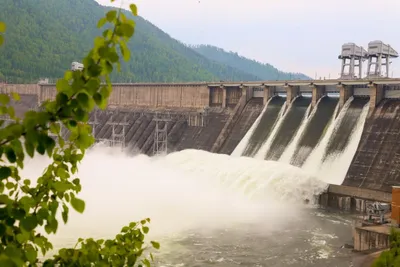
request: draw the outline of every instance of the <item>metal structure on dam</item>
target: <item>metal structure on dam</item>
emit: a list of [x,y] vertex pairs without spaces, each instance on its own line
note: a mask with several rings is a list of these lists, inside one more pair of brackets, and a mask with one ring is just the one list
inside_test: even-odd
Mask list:
[[[390,77],[390,58],[397,58],[399,55],[397,51],[393,49],[390,45],[386,44],[379,40],[368,42],[368,52],[363,47],[359,46],[354,43],[346,43],[342,45],[342,51],[338,58],[342,60],[340,78],[343,79],[355,79],[364,77],[363,76],[362,68],[364,60],[368,62],[366,76],[368,78]],[[382,67],[386,67],[383,73]]]

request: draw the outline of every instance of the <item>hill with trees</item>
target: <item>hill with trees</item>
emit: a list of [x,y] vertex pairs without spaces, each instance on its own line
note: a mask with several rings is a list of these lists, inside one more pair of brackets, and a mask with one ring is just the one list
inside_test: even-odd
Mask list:
[[304,80],[311,79],[311,78],[301,73],[290,73],[281,71],[269,64],[262,63],[255,60],[252,60],[242,56],[235,52],[228,52],[221,48],[216,47],[211,45],[199,45],[195,46],[189,46],[194,50],[207,58],[229,66],[242,71],[250,73],[264,80],[292,80],[290,79]]
[[[5,36],[5,44],[0,49],[0,82],[5,80],[10,83],[34,82],[43,77],[54,78],[60,77],[73,61],[80,61],[93,44],[93,38],[102,33],[95,28],[97,21],[111,8],[102,6],[93,0],[13,0],[0,0],[0,18],[9,26]],[[113,74],[112,80],[118,82],[174,82],[230,80],[241,81],[266,79],[262,77],[275,77],[276,69],[271,66],[271,69],[265,68],[252,68],[251,71],[241,65],[243,61],[225,63],[217,58],[213,59],[198,49],[195,50],[174,39],[151,23],[140,17],[135,17],[136,27],[135,34],[128,46],[132,52],[131,60],[123,65],[122,72]],[[284,79],[289,75],[282,72],[282,76],[277,78]],[[130,16],[129,12],[125,13]]]

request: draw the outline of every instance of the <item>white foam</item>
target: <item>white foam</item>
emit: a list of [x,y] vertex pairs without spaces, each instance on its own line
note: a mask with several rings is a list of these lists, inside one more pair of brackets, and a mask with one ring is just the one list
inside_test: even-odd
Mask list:
[[[71,211],[70,220],[66,226],[60,225],[58,234],[51,238],[57,248],[74,244],[78,237],[92,237],[99,238],[112,237],[127,223],[148,217],[152,218],[151,235],[158,237],[179,233],[191,229],[214,229],[234,224],[262,222],[264,232],[285,227],[285,223],[301,214],[301,202],[306,198],[312,200],[313,195],[317,194],[326,188],[326,184],[319,181],[298,168],[286,164],[242,157],[234,157],[195,150],[187,150],[153,158],[142,155],[131,157],[124,154],[118,149],[96,147],[87,153],[80,167],[79,174],[83,189],[79,196],[86,201],[86,211],[82,215]],[[24,174],[32,178],[37,177],[49,161],[46,157],[32,159],[26,166]]]

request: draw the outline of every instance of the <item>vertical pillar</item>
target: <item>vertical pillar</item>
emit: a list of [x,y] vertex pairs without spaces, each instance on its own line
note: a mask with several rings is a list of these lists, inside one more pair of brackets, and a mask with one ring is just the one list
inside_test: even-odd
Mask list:
[[286,83],[285,87],[287,92],[287,100],[286,100],[289,105],[297,95],[298,96],[300,91],[299,88],[299,86],[295,86],[287,85]]
[[241,90],[241,96],[245,95],[247,98],[247,87],[242,85],[239,86],[239,87]]
[[350,97],[353,96],[353,86],[349,85],[338,84],[337,86],[339,90],[340,94],[339,103],[340,108],[344,107],[343,106]]
[[220,88],[222,89],[222,107],[225,108],[226,106],[226,102],[227,98],[226,89],[222,84]]
[[310,86],[312,90],[312,107],[316,107],[315,106],[321,97],[325,95],[325,86],[323,85],[317,85],[311,84]]
[[274,96],[275,92],[275,87],[271,86],[267,86],[263,85],[263,105],[267,105],[266,104],[270,98]]
[[40,84],[38,84],[38,92],[37,99],[38,97],[37,102],[37,106],[39,107],[41,103],[42,99],[42,85]]
[[368,86],[370,90],[370,110],[373,110],[379,103],[384,97],[384,87],[383,85],[379,85],[372,83],[368,85]]

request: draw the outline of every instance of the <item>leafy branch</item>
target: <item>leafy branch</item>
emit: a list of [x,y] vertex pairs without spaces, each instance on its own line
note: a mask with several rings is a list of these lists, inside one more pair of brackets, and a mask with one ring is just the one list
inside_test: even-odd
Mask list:
[[[93,47],[83,61],[84,69],[77,71],[66,71],[63,77],[56,82],[57,94],[54,100],[45,101],[39,110],[26,112],[22,119],[17,117],[10,100],[19,101],[20,97],[14,92],[11,97],[5,94],[0,94],[0,115],[9,117],[13,122],[4,127],[5,121],[0,119],[0,164],[0,266],[38,266],[38,251],[44,255],[53,248],[46,236],[38,233],[37,228],[43,226],[47,235],[56,234],[59,223],[55,215],[61,210],[63,223],[67,223],[70,207],[82,214],[85,209],[85,202],[76,196],[81,190],[80,178],[76,177],[79,164],[84,157],[86,151],[95,141],[91,133],[91,127],[88,123],[90,113],[96,106],[102,109],[107,108],[107,101],[112,91],[110,76],[116,66],[120,71],[120,54],[126,62],[130,57],[130,52],[126,44],[135,32],[135,22],[124,15],[120,9],[107,12],[104,18],[99,20],[97,27],[101,28],[110,23],[112,28],[105,29],[101,35],[95,38]],[[144,249],[144,237],[150,229],[144,224],[151,222],[147,219],[137,223],[132,223],[126,227],[112,240],[79,240],[74,249],[61,249],[58,254],[44,262],[45,266],[133,266],[142,256]],[[29,179],[23,179],[18,172],[24,167],[25,154],[32,158],[38,154],[51,157],[52,161],[33,186]],[[4,43],[5,23],[0,22],[0,45]],[[60,123],[68,130],[68,138],[62,138]],[[130,7],[132,15],[137,16],[137,8],[133,3]],[[145,266],[150,266],[150,261],[146,258],[140,260]],[[159,249],[159,243],[152,241],[152,248]],[[57,140],[52,139],[51,134],[56,134]]]

